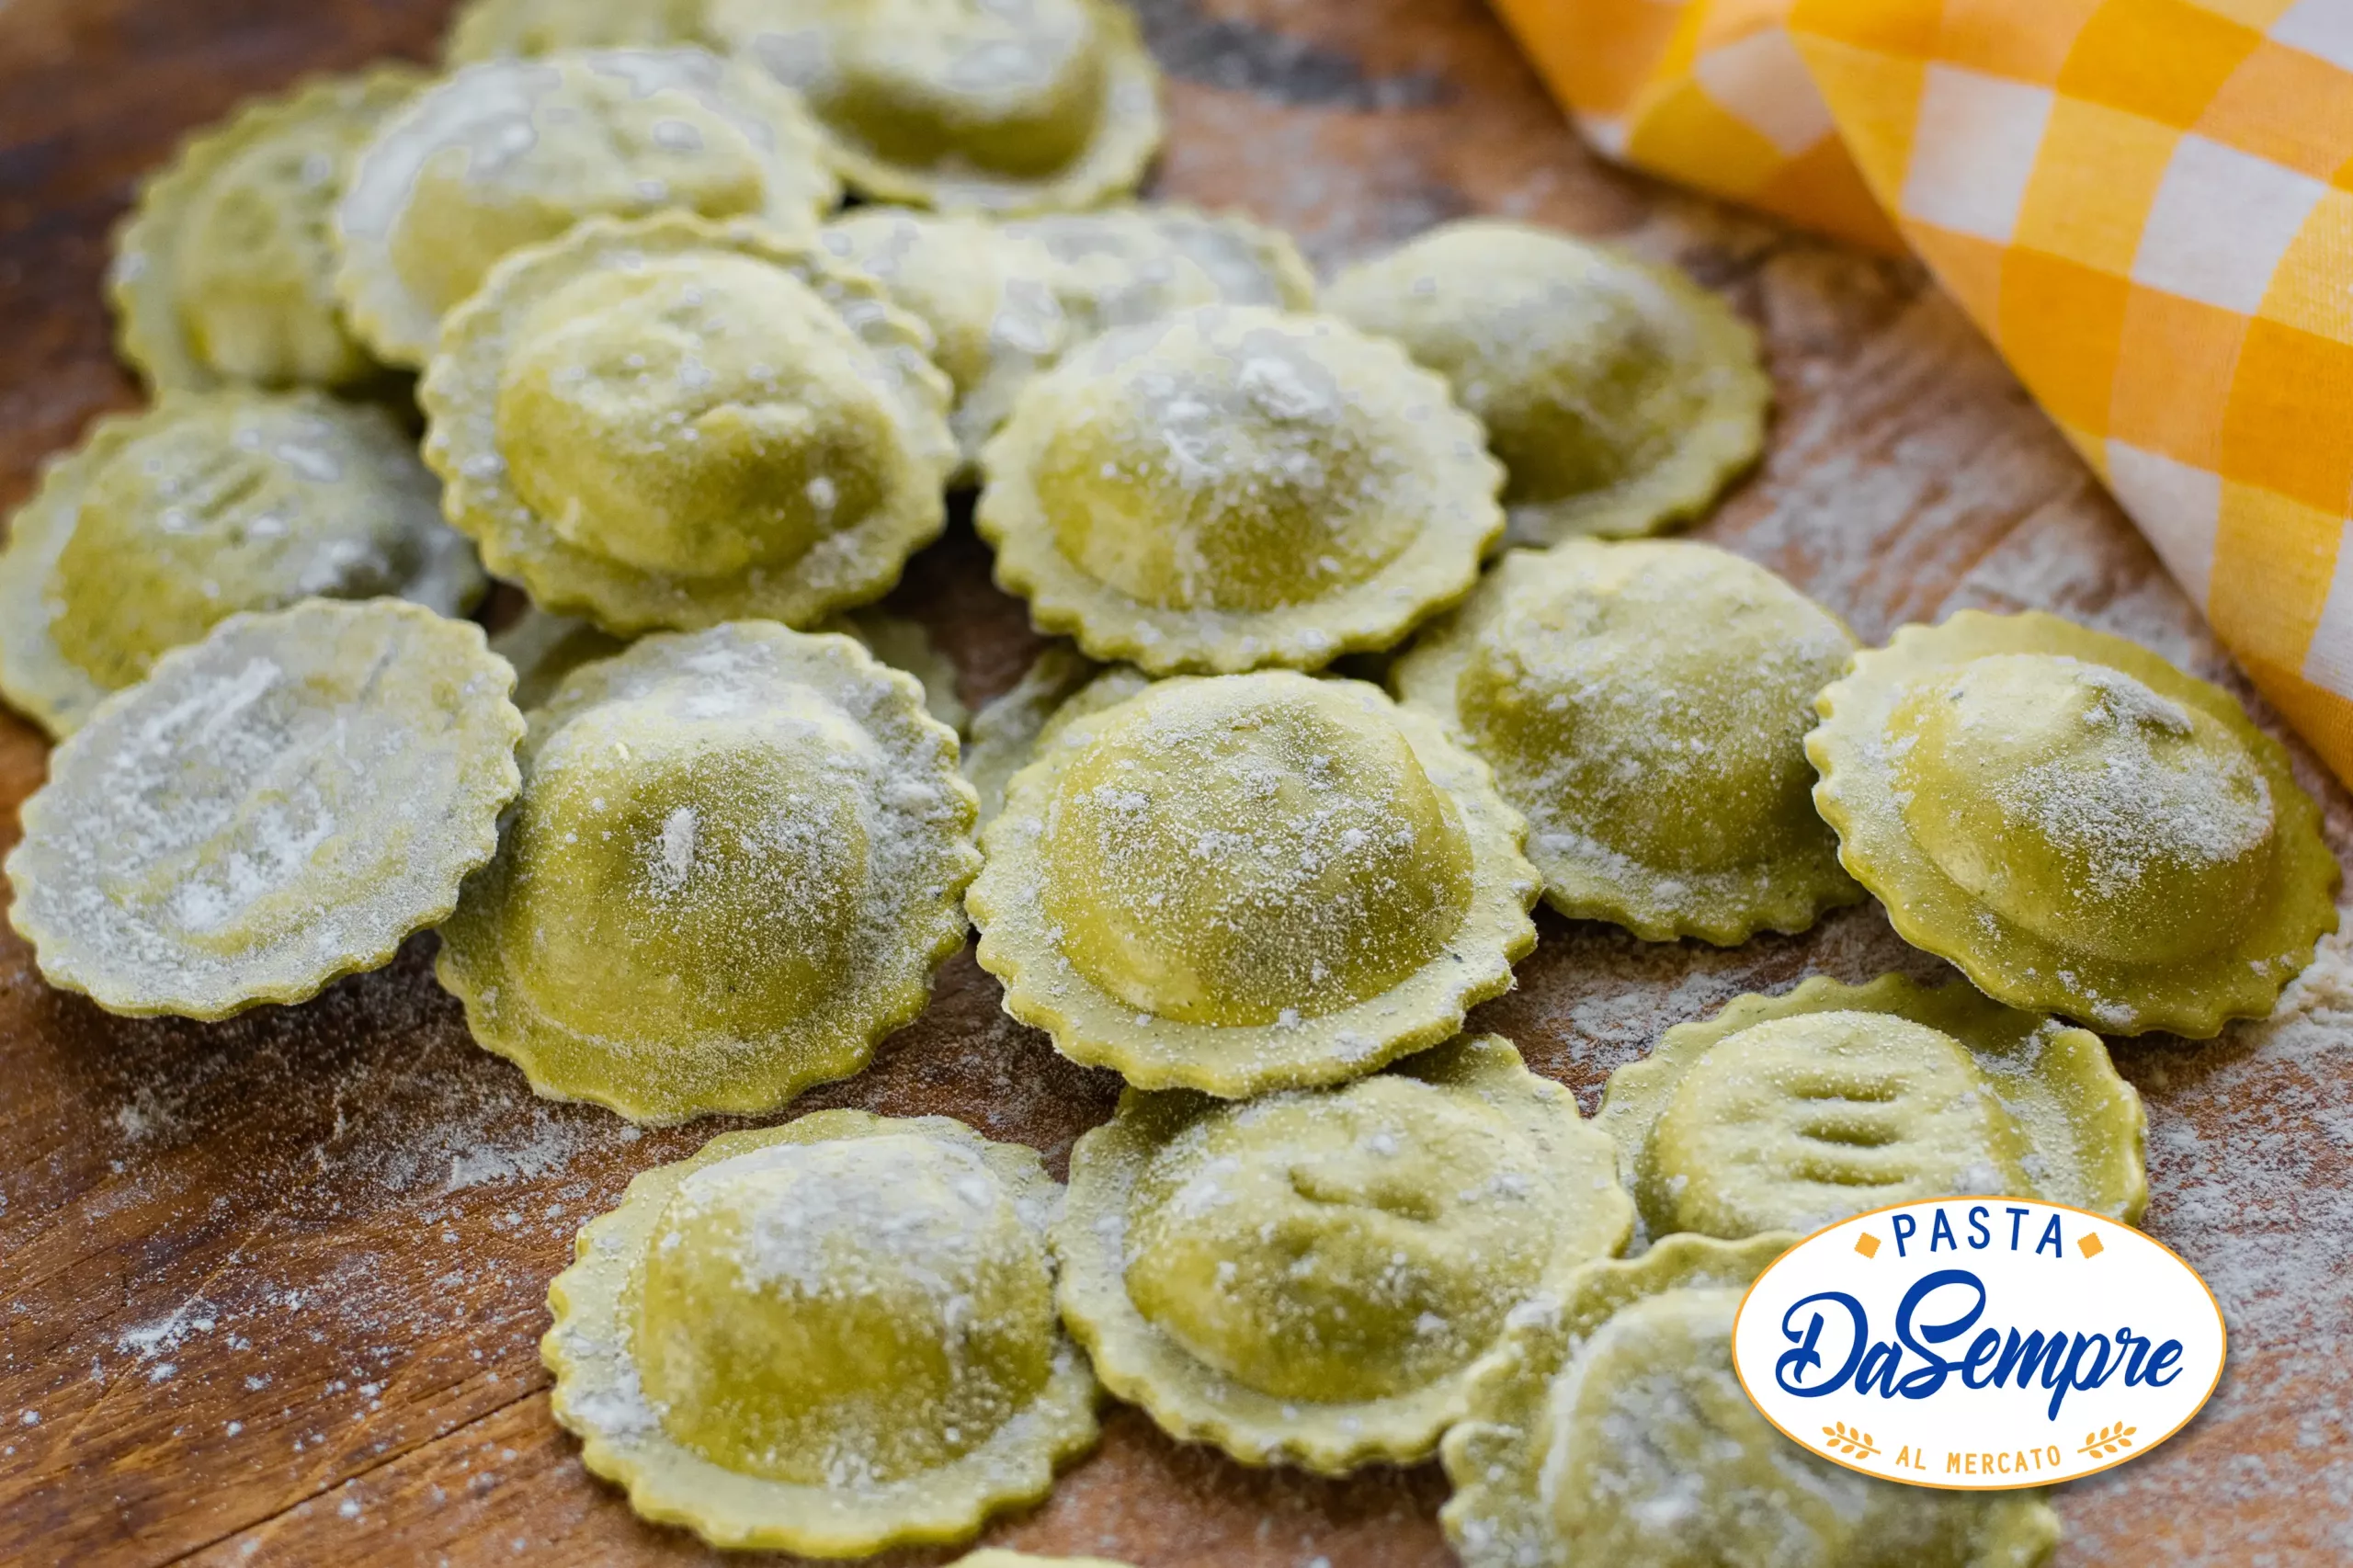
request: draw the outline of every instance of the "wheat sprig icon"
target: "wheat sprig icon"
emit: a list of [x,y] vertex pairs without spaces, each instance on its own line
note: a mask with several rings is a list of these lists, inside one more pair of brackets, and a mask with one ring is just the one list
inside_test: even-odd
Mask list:
[[1860,1458],[1875,1457],[1880,1451],[1872,1436],[1858,1428],[1849,1430],[1842,1421],[1822,1428],[1829,1450],[1834,1453]]
[[2129,1450],[2133,1447],[2131,1437],[2138,1431],[2136,1427],[2119,1422],[2086,1435],[2086,1441],[2078,1451],[2087,1457],[2114,1457]]

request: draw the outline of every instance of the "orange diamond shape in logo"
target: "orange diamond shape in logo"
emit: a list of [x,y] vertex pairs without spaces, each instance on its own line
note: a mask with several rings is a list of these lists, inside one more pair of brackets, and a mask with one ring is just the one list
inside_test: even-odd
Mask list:
[[2078,1246],[2085,1258],[2089,1259],[2097,1256],[2104,1251],[2104,1244],[2096,1233],[2087,1233],[2079,1238]]
[[1868,1259],[1874,1258],[1881,1244],[1880,1239],[1870,1233],[1863,1233],[1857,1238],[1854,1250]]

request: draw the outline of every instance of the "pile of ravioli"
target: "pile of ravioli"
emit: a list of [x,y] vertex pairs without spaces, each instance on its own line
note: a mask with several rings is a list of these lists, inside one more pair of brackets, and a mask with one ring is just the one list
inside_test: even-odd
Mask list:
[[[2285,752],[2225,694],[2131,643],[2048,616],[1963,613],[1863,650],[1836,616],[1756,564],[1661,532],[1704,515],[1760,451],[1770,387],[1748,327],[1684,277],[1559,234],[1490,221],[1449,224],[1318,285],[1288,237],[1240,218],[1131,200],[1162,136],[1154,73],[1132,17],[1109,0],[475,0],[437,74],[404,66],[310,83],[191,138],[122,226],[111,283],[124,352],[154,395],[50,465],[0,552],[0,694],[60,741],[6,872],[43,975],[114,1013],[210,1018],[305,1000],[429,928],[472,1036],[547,1095],[648,1123],[783,1113],[805,1088],[859,1073],[973,927],[1007,1012],[1129,1088],[1054,1182],[1038,1153],[949,1120],[827,1110],[725,1136],[635,1179],[550,1290],[555,1414],[640,1513],[723,1545],[839,1557],[969,1540],[1092,1445],[1104,1391],[1241,1462],[1335,1473],[1440,1456],[1456,1489],[1442,1519],[1472,1568],[1658,1563],[2032,1564],[2059,1533],[2040,1497],[1896,1487],[1817,1459],[1768,1426],[1734,1381],[1728,1333],[1745,1284],[1798,1235],[1870,1207],[1956,1192],[2033,1195],[2134,1221],[2146,1202],[2143,1109],[2096,1033],[2206,1036],[2268,1011],[2335,922],[2338,871]],[[1535,902],[1655,941],[1734,945],[1866,899],[1959,975],[1744,995],[1614,1073],[1596,1118],[1465,1018],[1536,945]],[[998,581],[1058,640],[1011,693],[969,717],[924,630],[873,609],[967,489]],[[529,602],[494,638],[471,619],[494,574]]]

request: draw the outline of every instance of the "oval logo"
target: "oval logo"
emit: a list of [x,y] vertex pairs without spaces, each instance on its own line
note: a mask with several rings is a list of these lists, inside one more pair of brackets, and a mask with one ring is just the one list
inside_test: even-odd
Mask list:
[[1960,1197],[1893,1206],[1843,1221],[1799,1243],[1757,1277],[1740,1307],[1733,1335],[1734,1367],[1750,1398],[1784,1435],[1839,1465],[1883,1479],[1945,1489],[1992,1490],[2048,1485],[2105,1470],[2145,1452],[2182,1427],[2210,1397],[2222,1369],[2227,1335],[2212,1292],[2177,1255],[2133,1228],[2084,1210],[2014,1197]]

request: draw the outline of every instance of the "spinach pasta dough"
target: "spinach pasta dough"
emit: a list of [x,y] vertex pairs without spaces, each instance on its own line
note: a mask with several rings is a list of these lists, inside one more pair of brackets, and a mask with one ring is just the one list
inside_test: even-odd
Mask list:
[[1957,963],[1985,994],[2018,1008],[2060,1013],[2124,1035],[2159,1029],[2211,1038],[2232,1017],[2264,1016],[2337,920],[2333,898],[2341,874],[2319,831],[2319,810],[2295,780],[2285,749],[2254,726],[2234,698],[2131,642],[2039,612],[2003,617],[1965,610],[1938,626],[1902,628],[1888,649],[1862,653],[1852,675],[1824,690],[1807,750],[1821,776],[1814,799],[1839,836],[1842,862],[1881,899],[1904,939]]
[[1370,686],[1272,672],[1245,676],[1175,678],[1057,728],[1014,781],[986,835],[987,865],[967,903],[983,933],[978,960],[1005,982],[1007,1012],[1049,1032],[1064,1056],[1116,1068],[1139,1088],[1188,1087],[1227,1096],[1341,1081],[1452,1037],[1469,1006],[1509,987],[1512,962],[1532,949],[1536,876],[1518,850],[1522,823],[1494,793],[1483,767]]
[[1331,1474],[1376,1460],[1424,1460],[1463,1409],[1464,1391],[1519,1306],[1586,1260],[1617,1253],[1631,1231],[1631,1205],[1612,1178],[1613,1151],[1562,1089],[1528,1073],[1506,1040],[1467,1038],[1336,1089],[1287,1092],[1236,1104],[1188,1093],[1127,1094],[1113,1122],[1086,1134],[1073,1153],[1070,1209],[1060,1229],[1063,1312],[1112,1392],[1141,1403],[1172,1436],[1211,1442],[1246,1463],[1292,1462]]
[[97,420],[79,449],[52,460],[0,546],[0,694],[61,738],[79,727],[106,695],[142,678],[165,652],[199,640],[233,612],[275,610],[306,597],[403,597],[451,615],[473,605],[486,586],[469,543],[441,522],[436,483],[389,414],[307,392],[275,393],[229,387],[211,392],[168,392],[149,411]]
[[871,199],[947,210],[1022,212],[1088,208],[1137,186],[1163,134],[1155,71],[1130,12],[1113,0],[709,0],[706,27],[714,41],[764,65],[781,83],[804,96],[825,136],[831,158],[856,192]]
[[1620,536],[1653,532],[1699,515],[1761,449],[1770,384],[1759,364],[1756,336],[1722,301],[1670,268],[1650,267],[1556,233],[1484,219],[1442,225],[1393,252],[1345,271],[1324,291],[1324,308],[1370,332],[1399,340],[1417,360],[1449,378],[1458,397],[1485,426],[1490,445],[1510,472],[1505,494],[1515,540],[1546,545],[1574,535]]
[[475,1040],[517,1062],[542,1095],[598,1102],[636,1120],[664,1123],[707,1113],[772,1111],[811,1085],[858,1072],[880,1039],[923,1010],[933,969],[963,943],[960,894],[975,869],[972,791],[956,773],[954,733],[926,715],[915,679],[879,665],[852,640],[745,621],[691,634],[660,634],[574,671],[530,717],[522,791],[497,858],[471,882],[444,932],[437,976],[463,1001]]
[[1620,1166],[1654,1236],[1686,1230],[1733,1239],[1768,1231],[1811,1232],[1863,1210],[1945,1195],[2006,1193],[2067,1204],[2136,1223],[2147,1200],[2144,1110],[2095,1034],[2006,1007],[1959,983],[1934,990],[1892,974],[1859,987],[1815,976],[1782,996],[1739,996],[1711,1019],[1670,1028],[1649,1055],[1613,1071],[1597,1123],[1619,1142]]
[[352,162],[386,118],[406,103],[428,78],[414,68],[396,65],[310,82],[281,97],[252,100],[223,123],[189,136],[173,163],[142,182],[136,207],[119,232],[108,290],[119,320],[119,349],[152,388],[204,390],[225,383],[346,388],[368,382],[382,369],[347,327],[335,291],[331,217]]
[[752,66],[695,50],[569,51],[534,60],[489,60],[445,77],[388,119],[354,165],[334,219],[340,261],[335,288],[357,335],[388,364],[419,367],[433,354],[442,317],[481,287],[495,264],[513,251],[556,238],[583,219],[682,210],[714,219],[752,218],[782,233],[806,234],[840,195],[799,101]]
[[7,858],[11,923],[32,945],[44,977],[116,1014],[220,1019],[258,1005],[304,1002],[335,979],[389,963],[404,939],[449,915],[464,878],[492,857],[499,814],[518,786],[514,751],[524,722],[507,698],[514,672],[487,651],[480,629],[393,599],[355,604],[313,599],[275,613],[234,615],[197,643],[165,653],[146,680],[112,699],[52,755],[49,782],[23,806],[24,839]]
[[1498,790],[1530,820],[1529,856],[1545,874],[1547,901],[1568,916],[1610,920],[1652,941],[1691,936],[1730,946],[1761,930],[1802,931],[1824,911],[1863,896],[1837,863],[1835,837],[1813,810],[1804,742],[1815,693],[1849,666],[1853,639],[1835,618],[1764,569],[1715,548],[1688,542],[1572,540],[1545,552],[1512,551],[1460,610],[1433,625],[1391,673],[1402,699],[1434,714],[1495,770]]
[[546,609],[585,615],[616,634],[756,617],[804,627],[886,593],[912,553],[944,527],[943,479],[955,461],[945,381],[925,358],[921,324],[884,303],[873,280],[749,223],[717,225],[673,213],[629,223],[590,220],[552,244],[513,257],[483,292],[454,315],[419,394],[429,421],[425,459],[445,476],[449,518],[480,542],[491,570],[520,580]]
[[1689,1568],[1727,1563],[1772,1563],[1777,1568],[2033,1568],[2049,1558],[2061,1535],[2057,1517],[2038,1494],[1946,1492],[1866,1477],[1808,1453],[1771,1426],[1737,1381],[1730,1345],[1734,1316],[1748,1284],[1797,1237],[1779,1232],[1735,1243],[1688,1235],[1670,1237],[1634,1260],[1593,1262],[1571,1277],[1552,1310],[1517,1315],[1497,1355],[1478,1371],[1466,1420],[1449,1430],[1442,1451],[1454,1493],[1439,1517],[1465,1568]]
[[1131,661],[1150,673],[1233,673],[1270,665],[1313,670],[1350,651],[1383,648],[1468,591],[1503,522],[1493,497],[1500,473],[1480,447],[1477,424],[1450,403],[1443,385],[1396,350],[1331,318],[1213,304],[1096,336],[1027,387],[983,455],[985,482],[974,524],[997,551],[997,581],[1027,600],[1040,629],[1070,632],[1092,657]]
[[1084,1359],[1056,1324],[1048,1233],[1063,1197],[1031,1149],[989,1142],[945,1117],[897,1119],[828,1109],[776,1128],[722,1135],[688,1159],[637,1176],[620,1206],[581,1230],[574,1264],[552,1282],[543,1358],[555,1376],[555,1418],[582,1437],[586,1468],[624,1486],[642,1517],[688,1527],[714,1545],[835,1557],[970,1539],[991,1514],[1042,1497],[1057,1464],[1094,1443],[1096,1387]]

